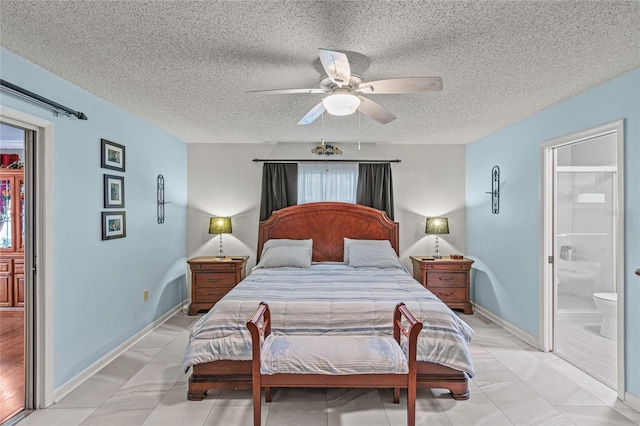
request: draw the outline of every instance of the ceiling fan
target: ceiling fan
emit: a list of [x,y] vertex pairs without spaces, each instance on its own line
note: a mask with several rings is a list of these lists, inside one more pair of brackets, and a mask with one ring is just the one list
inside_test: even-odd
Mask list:
[[386,79],[373,81],[366,81],[359,75],[352,73],[349,61],[345,53],[324,49],[319,49],[319,56],[322,66],[327,74],[320,81],[319,88],[303,89],[281,89],[250,91],[246,93],[277,94],[326,94],[322,101],[305,114],[297,124],[302,125],[310,124],[326,111],[333,115],[348,115],[353,113],[357,110],[381,124],[387,124],[396,118],[391,112],[376,102],[360,94],[388,94],[417,93],[443,90],[442,77],[413,77]]

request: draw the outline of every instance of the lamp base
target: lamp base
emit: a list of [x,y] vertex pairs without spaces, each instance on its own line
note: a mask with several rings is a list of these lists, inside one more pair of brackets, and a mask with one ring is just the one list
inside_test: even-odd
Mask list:
[[439,255],[433,255],[432,257],[435,259],[442,259],[443,256]]

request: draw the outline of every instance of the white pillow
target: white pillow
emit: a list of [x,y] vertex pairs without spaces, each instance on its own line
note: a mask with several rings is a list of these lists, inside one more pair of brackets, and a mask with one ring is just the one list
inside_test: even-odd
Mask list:
[[259,262],[255,267],[256,269],[261,268],[290,267],[309,268],[311,265],[311,257],[310,250],[308,247],[300,245],[291,245],[287,246],[273,246],[264,251]]
[[396,253],[393,248],[382,245],[374,245],[352,244],[350,248],[349,259],[349,266],[356,267],[398,268],[403,270],[403,267]]
[[305,246],[312,250],[313,240],[311,239],[301,240],[287,239],[269,239],[264,243],[263,248],[263,254],[269,247],[284,246]]
[[344,237],[344,243],[343,260],[345,263],[349,263],[349,255],[350,257],[349,251],[351,246],[355,244],[359,245],[368,246],[379,246],[392,248],[390,241],[386,240],[370,240],[352,239]]

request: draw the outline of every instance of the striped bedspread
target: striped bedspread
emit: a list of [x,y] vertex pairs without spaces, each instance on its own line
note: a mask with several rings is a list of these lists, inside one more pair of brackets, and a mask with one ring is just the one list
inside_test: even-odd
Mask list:
[[217,360],[251,360],[251,338],[245,324],[263,300],[269,304],[272,317],[272,333],[280,334],[392,335],[392,319],[395,306],[398,302],[404,302],[412,313],[424,325],[418,340],[418,360],[432,362],[466,372],[470,377],[475,373],[468,346],[474,331],[434,295],[423,287],[402,269],[354,268],[341,263],[317,263],[308,268],[268,268],[255,270],[192,326],[190,339],[183,361],[185,371],[196,364]]

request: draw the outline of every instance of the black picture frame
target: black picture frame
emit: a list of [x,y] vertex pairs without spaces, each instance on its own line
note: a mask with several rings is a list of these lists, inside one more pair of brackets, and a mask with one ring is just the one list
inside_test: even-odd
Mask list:
[[125,146],[109,141],[105,139],[101,139],[101,167],[104,168],[125,172]]
[[113,212],[102,212],[102,240],[106,240],[122,238],[126,237],[126,211],[115,211]]
[[104,174],[103,176],[104,208],[125,208],[125,193],[124,178],[123,176],[119,176]]

